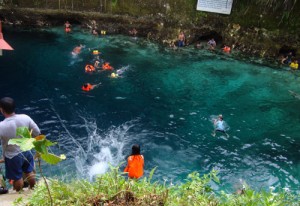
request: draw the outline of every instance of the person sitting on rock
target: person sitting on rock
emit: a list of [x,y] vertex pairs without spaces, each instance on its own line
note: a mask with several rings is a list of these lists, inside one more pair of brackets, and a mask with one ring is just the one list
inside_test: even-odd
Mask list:
[[290,66],[291,69],[296,70],[298,69],[298,60],[296,59],[294,59],[289,66]]
[[137,179],[143,176],[144,170],[144,159],[143,155],[140,154],[140,146],[136,144],[132,146],[132,152],[130,156],[128,157],[127,161],[127,165],[123,172],[128,172],[128,177],[131,178]]
[[135,37],[136,37],[137,33],[138,33],[136,29],[134,27],[133,29],[129,31],[129,34]]
[[292,62],[292,58],[293,56],[292,52],[289,52],[286,56],[282,58],[281,63],[284,64],[288,64],[288,65]]
[[207,42],[207,46],[208,45],[210,50],[214,50],[216,46],[216,42],[215,42],[214,38],[212,38]]

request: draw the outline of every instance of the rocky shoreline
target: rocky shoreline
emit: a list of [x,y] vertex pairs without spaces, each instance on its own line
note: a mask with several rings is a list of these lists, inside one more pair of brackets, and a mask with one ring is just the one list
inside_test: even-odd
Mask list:
[[292,51],[295,57],[299,57],[300,51],[300,39],[299,35],[285,32],[281,30],[269,31],[263,28],[254,27],[250,28],[245,28],[236,23],[230,22],[230,19],[226,17],[221,18],[217,15],[212,15],[202,19],[199,24],[187,23],[183,25],[173,19],[161,14],[137,17],[126,15],[122,15],[106,14],[94,12],[84,12],[60,10],[15,8],[0,8],[0,18],[4,23],[18,27],[40,27],[62,26],[67,19],[72,24],[76,24],[80,25],[84,28],[89,29],[96,26],[100,30],[104,30],[109,34],[120,34],[129,35],[128,31],[134,28],[138,31],[138,36],[166,45],[169,45],[172,41],[176,41],[178,33],[182,30],[185,34],[188,45],[192,46],[198,41],[205,41],[213,37],[216,41],[219,47],[224,44],[229,45],[238,53],[238,56],[250,56],[260,58],[268,62],[276,62],[280,55]]

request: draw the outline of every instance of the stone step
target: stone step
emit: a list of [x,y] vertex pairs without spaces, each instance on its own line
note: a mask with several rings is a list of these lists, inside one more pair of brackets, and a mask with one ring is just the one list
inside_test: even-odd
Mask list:
[[26,188],[24,188],[24,190],[20,192],[16,192],[16,191],[10,189],[8,193],[6,194],[0,194],[0,206],[12,206],[14,201],[19,198],[22,197],[24,201],[25,200],[29,197],[30,197],[32,190],[30,190]]

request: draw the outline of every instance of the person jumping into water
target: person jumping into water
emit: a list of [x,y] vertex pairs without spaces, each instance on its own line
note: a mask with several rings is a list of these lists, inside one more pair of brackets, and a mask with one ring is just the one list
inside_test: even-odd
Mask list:
[[230,136],[226,133],[225,128],[226,130],[225,125],[225,121],[224,123],[222,114],[220,114],[217,119],[215,119],[213,123],[214,125],[214,130],[212,134],[212,136],[216,137],[215,136],[217,131],[220,132],[224,133],[228,138]]

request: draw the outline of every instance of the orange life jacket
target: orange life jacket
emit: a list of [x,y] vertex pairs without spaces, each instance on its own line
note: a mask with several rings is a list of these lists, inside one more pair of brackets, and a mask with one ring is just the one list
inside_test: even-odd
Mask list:
[[93,55],[99,55],[101,53],[97,50],[93,50],[92,54],[93,52]]
[[95,67],[93,65],[89,65],[89,64],[85,66],[85,72],[91,72],[95,71]]
[[88,83],[86,88],[83,84],[82,89],[84,91],[88,91],[92,90],[92,85]]
[[144,159],[143,155],[132,155],[128,157],[128,163],[125,169],[124,168],[124,172],[128,172],[128,176],[131,178],[135,178],[137,179],[143,176],[144,169]]
[[102,69],[105,70],[113,70],[113,67],[108,64],[110,63],[105,63],[102,65]]
[[230,52],[231,48],[227,46],[226,45],[223,49],[224,52]]

